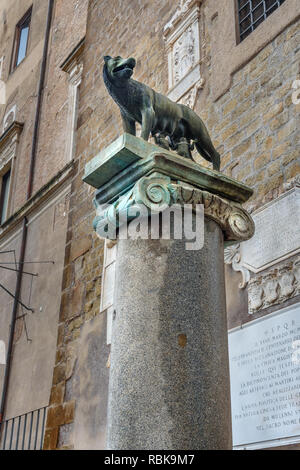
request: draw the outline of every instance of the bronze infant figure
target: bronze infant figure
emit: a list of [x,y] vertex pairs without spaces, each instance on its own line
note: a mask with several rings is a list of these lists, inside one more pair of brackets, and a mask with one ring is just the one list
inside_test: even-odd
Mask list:
[[176,150],[178,154],[188,158],[192,158],[191,151],[195,146],[200,155],[213,164],[214,170],[220,170],[220,155],[214,147],[206,127],[200,117],[191,109],[187,106],[173,102],[165,96],[156,92],[146,85],[131,79],[136,62],[134,58],[123,59],[119,56],[114,58],[105,55],[104,60],[103,75],[104,81],[109,93],[120,108],[124,131],[136,136],[136,122],[140,123],[142,127],[141,137],[148,142],[151,133],[157,144],[166,149]]

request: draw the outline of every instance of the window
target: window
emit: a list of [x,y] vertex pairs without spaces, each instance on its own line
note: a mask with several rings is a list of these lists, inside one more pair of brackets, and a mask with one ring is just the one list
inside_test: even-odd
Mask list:
[[16,26],[13,54],[11,71],[15,70],[16,67],[23,61],[26,56],[28,43],[29,33],[31,18],[32,9],[30,9]]
[[0,208],[0,224],[2,225],[5,221],[7,217],[8,202],[9,196],[10,183],[11,175],[11,171],[10,169],[2,176],[1,185]]
[[240,35],[240,41],[244,40],[251,32],[255,29],[272,13],[281,5],[283,4],[285,0],[237,0],[238,8],[239,27]]

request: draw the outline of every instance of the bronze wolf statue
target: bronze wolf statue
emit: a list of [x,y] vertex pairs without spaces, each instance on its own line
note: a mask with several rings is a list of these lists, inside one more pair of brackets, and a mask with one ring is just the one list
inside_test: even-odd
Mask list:
[[212,163],[215,170],[220,170],[220,156],[213,145],[208,132],[203,122],[197,114],[187,106],[173,102],[162,94],[156,92],[144,84],[131,79],[136,62],[134,58],[123,59],[119,56],[114,58],[105,55],[104,60],[103,75],[104,81],[109,93],[120,108],[124,131],[133,135],[136,135],[136,122],[140,123],[142,127],[141,137],[147,141],[151,134],[155,139],[156,143],[164,148],[176,150],[179,155],[192,159],[191,151],[194,144],[198,152],[207,160]]

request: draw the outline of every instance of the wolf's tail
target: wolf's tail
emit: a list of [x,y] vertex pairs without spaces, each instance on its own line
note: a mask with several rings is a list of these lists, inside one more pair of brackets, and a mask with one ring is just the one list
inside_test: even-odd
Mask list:
[[219,171],[220,171],[220,164],[221,158],[220,160],[220,155],[213,146],[212,143],[209,145],[204,145],[197,140],[195,140],[194,143],[199,154],[208,161],[213,163],[213,169]]

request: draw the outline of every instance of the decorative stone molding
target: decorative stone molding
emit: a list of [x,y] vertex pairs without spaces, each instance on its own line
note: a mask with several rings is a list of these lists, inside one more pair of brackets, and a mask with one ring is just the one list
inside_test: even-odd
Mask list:
[[167,35],[174,29],[180,20],[184,19],[184,18],[190,10],[195,4],[200,5],[202,2],[202,0],[180,0],[179,5],[175,13],[169,22],[165,25],[164,30],[164,34]]
[[168,186],[172,192],[172,203],[187,204],[191,204],[193,207],[198,204],[203,204],[205,216],[212,219],[220,225],[225,236],[225,241],[242,241],[247,240],[253,236],[255,229],[254,222],[248,213],[240,206],[209,192],[187,186],[183,184],[172,184]]
[[[65,209],[67,209],[69,201],[70,185],[70,180],[74,174],[74,162],[70,162],[49,181],[41,188],[19,209],[15,212],[11,211],[11,214],[4,224],[0,228],[0,241],[6,238],[11,231],[20,224],[20,222],[25,216],[29,221],[30,224],[38,214],[47,207],[48,203],[52,205],[54,201],[59,200],[65,193]],[[56,193],[57,195],[59,190],[59,196],[54,196]]]
[[15,122],[16,112],[16,105],[15,105],[11,107],[6,113],[3,120],[3,133]]
[[3,76],[3,65],[4,59],[2,56],[0,59],[0,105],[2,105],[6,104],[6,88],[5,83],[2,78]]
[[[249,281],[250,277],[250,271],[256,274],[269,268],[296,255],[300,252],[299,233],[300,183],[300,177],[298,176],[286,186],[286,190],[278,197],[251,214],[256,224],[256,233],[251,243],[246,243],[225,248],[225,264],[232,264],[232,268],[236,271],[240,271],[243,276],[243,281],[240,286],[245,287]],[[260,264],[255,259],[258,253],[261,253],[262,260]],[[269,251],[267,260],[262,259],[266,256],[266,251]],[[268,214],[264,217],[264,211]],[[269,211],[273,208],[273,212]]]
[[67,124],[67,136],[68,136],[66,144],[66,161],[72,160],[74,152],[76,125],[77,110],[79,94],[79,87],[82,81],[83,67],[83,62],[84,39],[83,39],[61,66],[61,69],[68,74],[69,88],[69,102]]
[[17,147],[19,140],[20,133],[21,133],[23,128],[23,124],[17,122],[13,122],[9,128],[4,132],[0,138],[0,174],[8,165],[11,160],[16,157]]
[[20,134],[23,128],[23,124],[17,122],[13,122],[4,133],[0,137],[0,177],[10,169],[11,173],[11,183],[9,187],[8,203],[7,208],[7,217],[11,214],[12,208],[12,198],[14,181],[15,165]]
[[240,248],[240,244],[235,244],[229,246],[225,248],[224,253],[224,258],[225,264],[230,265],[232,265],[232,269],[237,272],[241,272],[242,276],[242,281],[239,285],[239,288],[244,289],[247,285],[250,279],[250,271],[242,265],[241,260]]
[[205,81],[202,77],[193,87],[180,101],[180,103],[184,104],[192,109],[194,109],[199,90],[204,88]]
[[254,277],[249,281],[248,290],[249,315],[255,313],[261,310],[274,305],[280,304],[300,294],[300,256],[295,260],[289,262],[260,276]]
[[198,91],[203,85],[200,69],[200,29],[199,22],[201,1],[192,1],[181,1],[179,8],[171,20],[164,28],[164,35],[167,46],[168,59],[169,81],[169,98],[175,101],[183,100],[184,104],[194,107],[196,97]]
[[162,174],[154,173],[150,176],[141,178],[134,186],[131,190],[117,200],[114,204],[107,206],[99,205],[95,199],[97,215],[94,221],[94,227],[97,233],[102,237],[104,236],[104,227],[109,227],[108,234],[112,233],[111,231],[121,226],[124,219],[128,222],[137,216],[130,216],[128,212],[130,208],[136,205],[142,205],[153,212],[158,213],[162,212],[168,207],[175,204],[184,205],[191,205],[194,211],[197,205],[204,205],[204,215],[213,220],[221,227],[226,241],[239,241],[246,240],[252,237],[255,229],[254,224],[250,216],[239,204],[230,202],[214,194],[199,189],[184,183],[173,183],[170,178]]

